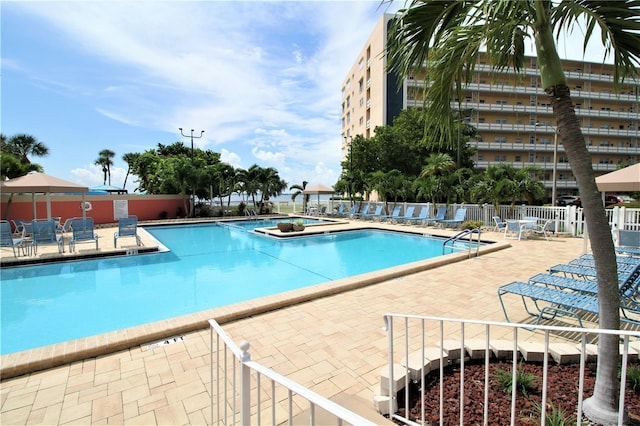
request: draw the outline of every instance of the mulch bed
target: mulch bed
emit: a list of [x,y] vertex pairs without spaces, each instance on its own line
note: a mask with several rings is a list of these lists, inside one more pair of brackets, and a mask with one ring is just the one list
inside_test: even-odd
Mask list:
[[[547,410],[550,401],[556,409],[564,410],[566,418],[572,418],[572,424],[576,423],[575,419],[578,396],[579,364],[560,365],[550,364],[548,368],[547,397]],[[485,367],[484,363],[467,364],[465,365],[464,410],[464,425],[483,425]],[[520,363],[522,371],[535,375],[534,387],[526,395],[518,394],[516,402],[516,425],[540,424],[539,413],[535,406],[541,402],[542,384],[542,365],[531,363]],[[512,362],[495,362],[490,365],[489,425],[510,425],[511,394],[504,391],[493,379],[493,373],[500,369],[512,372]],[[460,425],[459,417],[460,368],[450,366],[445,369],[444,386],[444,425]],[[438,374],[428,375],[425,381],[425,424],[439,425],[439,404],[440,392]],[[634,391],[627,385],[626,396],[626,405],[632,425],[640,425],[640,390]],[[421,422],[420,388],[417,384],[410,392],[410,420]],[[596,363],[590,363],[585,366],[584,399],[591,395],[595,382]],[[405,408],[400,408],[399,414],[406,417]],[[399,408],[404,406],[404,401],[399,401]],[[403,398],[405,393],[401,392],[398,399]],[[638,362],[629,364],[639,366]]]

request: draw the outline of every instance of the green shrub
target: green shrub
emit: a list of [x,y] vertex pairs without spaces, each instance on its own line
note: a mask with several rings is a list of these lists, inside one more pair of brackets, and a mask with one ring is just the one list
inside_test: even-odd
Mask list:
[[[534,374],[523,371],[520,367],[516,372],[516,391],[521,393],[527,397],[528,392],[535,389],[535,383],[537,378]],[[513,382],[512,384],[513,377],[512,370],[497,369],[492,375],[494,382],[503,390],[507,393],[511,392],[513,388]]]
[[626,378],[626,382],[629,387],[636,392],[640,393],[640,366],[633,365],[628,367],[627,372]]
[[470,229],[481,228],[483,224],[483,222],[479,221],[467,221],[463,223],[461,228],[464,229]]
[[[556,426],[575,425],[577,421],[576,416],[569,416],[563,408],[555,406],[551,401],[547,405],[547,412],[545,416],[545,426]],[[536,420],[536,424],[541,424],[542,410],[542,406],[538,403],[534,403],[534,410],[535,408],[534,416]]]

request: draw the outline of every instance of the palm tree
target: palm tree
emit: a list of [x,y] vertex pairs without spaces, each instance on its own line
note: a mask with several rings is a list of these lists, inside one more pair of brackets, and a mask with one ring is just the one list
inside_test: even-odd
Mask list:
[[127,153],[122,156],[122,160],[126,162],[128,166],[123,185],[123,190],[124,188],[125,190],[128,177],[132,171],[133,170],[135,170],[136,165],[135,167],[136,162],[140,155],[139,153]]
[[32,164],[28,156],[36,156],[41,157],[49,155],[49,148],[33,136],[25,134],[18,134],[9,138],[6,142],[6,146],[10,152],[18,158],[22,164]]
[[[584,48],[597,27],[606,52],[614,57],[613,81],[616,88],[627,78],[640,78],[640,6],[637,0],[562,0],[555,2],[547,0],[497,1],[437,0],[409,0],[392,25],[387,48],[389,70],[397,72],[403,79],[417,71],[422,72],[426,63],[425,94],[426,122],[437,127],[439,133],[450,136],[443,140],[454,140],[454,117],[451,99],[462,99],[462,87],[470,82],[481,48],[485,49],[489,64],[496,70],[511,68],[522,73],[524,66],[524,40],[532,35],[535,43],[542,85],[550,100],[556,120],[558,133],[577,181],[591,238],[591,246],[597,271],[600,328],[620,329],[619,300],[614,247],[608,222],[596,183],[591,159],[573,107],[570,92],[557,49],[554,31],[558,34],[584,22],[586,30]],[[617,366],[619,350],[617,335],[604,335],[600,342],[594,395],[585,401],[584,412],[591,420],[601,423],[616,423],[618,393]]]
[[302,208],[304,213],[306,211],[306,207],[308,203],[310,198],[310,194],[304,194],[304,190],[305,190],[308,184],[308,181],[303,181],[301,185],[295,184],[289,187],[289,190],[294,190],[296,191],[291,193],[291,199],[294,203],[296,199],[299,195],[303,195],[303,204]]
[[99,152],[99,157],[94,163],[94,164],[102,166],[102,169],[104,177],[104,184],[107,185],[107,177],[108,179],[108,184],[111,185],[110,167],[114,164],[112,160],[115,156],[115,152],[108,149],[104,149]]
[[[0,179],[10,179],[20,177],[34,171],[39,172],[43,172],[42,166],[29,160],[28,156],[45,156],[49,154],[48,147],[31,135],[21,134],[15,135],[9,138],[0,133]],[[11,193],[7,202],[7,206],[4,212],[4,219],[8,218],[13,197],[13,193]]]

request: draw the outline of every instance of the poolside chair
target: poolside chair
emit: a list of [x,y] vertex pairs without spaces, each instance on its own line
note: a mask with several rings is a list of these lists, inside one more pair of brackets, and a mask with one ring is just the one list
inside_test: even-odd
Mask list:
[[427,220],[430,212],[430,208],[427,206],[421,208],[421,210],[417,216],[409,218],[404,219],[404,222],[408,224],[413,223],[417,224],[422,223]]
[[446,216],[447,208],[448,207],[438,207],[436,214],[433,218],[428,218],[424,220],[424,223],[428,225],[432,223],[436,224],[439,222],[444,220]]
[[37,253],[38,246],[53,244],[57,245],[59,253],[64,253],[63,237],[56,232],[56,224],[53,219],[43,220],[36,220],[31,221],[32,229],[32,236],[34,253]]
[[623,253],[632,256],[640,256],[640,231],[626,230],[618,230],[617,233],[618,233],[617,246],[615,249],[617,253]]
[[63,224],[58,223],[57,226],[57,232],[63,234],[71,231],[71,228],[72,222],[74,218],[67,218]]
[[[21,237],[17,238],[14,235],[11,228],[11,222],[4,220],[0,220],[0,247],[11,247],[13,252],[14,257],[17,257],[21,250],[24,255],[25,253],[25,248],[27,247],[25,244],[25,239]],[[18,250],[16,253],[16,248]]]
[[[528,283],[537,284],[554,287],[563,290],[568,290],[594,294],[598,293],[597,281],[593,280],[588,280],[577,278],[572,278],[554,274],[541,273],[529,278]],[[634,280],[638,279],[640,275],[640,264],[619,277],[619,288],[632,285]]]
[[497,232],[499,232],[505,228],[507,223],[501,220],[500,216],[493,216],[493,221],[494,219],[495,226],[494,230]]
[[[498,288],[498,295],[506,320],[510,322],[502,297],[507,294],[513,294],[521,297],[525,310],[529,315],[537,317],[536,325],[543,319],[553,319],[559,316],[571,316],[577,319],[580,327],[582,327],[582,318],[584,313],[599,314],[599,309],[597,293],[589,292],[567,291],[563,288],[553,288],[529,282],[515,281]],[[634,324],[640,324],[640,304],[637,299],[640,285],[640,267],[625,279],[623,283],[619,286],[621,321]],[[528,299],[532,304],[527,304]]]
[[138,246],[142,245],[140,239],[137,233],[137,224],[138,220],[137,216],[129,216],[127,217],[119,218],[118,223],[118,230],[114,234],[114,247],[118,248],[117,247],[117,242],[118,238],[129,237],[134,237],[136,241],[136,245]]
[[361,217],[365,214],[367,214],[370,207],[370,203],[365,203],[367,204],[363,205],[361,209],[352,215],[352,218],[357,219]]
[[356,203],[354,203],[347,214],[344,216],[350,217],[354,217],[358,210],[358,204]]
[[365,220],[379,218],[382,216],[382,211],[384,207],[382,204],[376,206],[376,207],[372,213],[365,213],[361,215],[361,218]]
[[507,220],[504,229],[504,239],[516,239],[521,240],[524,232],[523,228],[517,220]]
[[459,208],[456,212],[453,219],[444,219],[437,222],[438,223],[442,225],[444,227],[450,227],[448,226],[454,227],[459,226],[465,221],[467,209],[465,208]]
[[409,220],[413,219],[414,212],[415,210],[415,206],[408,206],[406,210],[404,215],[400,216],[399,216],[394,219],[396,223],[401,223],[399,222]]
[[71,226],[72,232],[72,236],[69,242],[69,249],[71,252],[75,251],[75,244],[79,242],[94,241],[96,250],[98,250],[98,235],[94,231],[94,220],[90,217],[85,218],[73,218]]
[[553,223],[553,219],[549,219],[544,222],[544,224],[536,224],[530,231],[535,235],[543,235],[548,242],[549,238],[549,233],[553,232],[550,228]]
[[23,232],[23,222],[27,222],[21,219],[13,219],[10,221],[13,226],[13,231],[16,236],[18,235],[22,236]]
[[345,204],[343,203],[341,203],[335,211],[329,212],[326,215],[330,217],[342,217],[345,213]]
[[402,206],[398,205],[399,206],[395,206],[393,211],[392,211],[391,215],[384,215],[380,216],[380,220],[390,221],[394,221],[395,220],[399,217]]

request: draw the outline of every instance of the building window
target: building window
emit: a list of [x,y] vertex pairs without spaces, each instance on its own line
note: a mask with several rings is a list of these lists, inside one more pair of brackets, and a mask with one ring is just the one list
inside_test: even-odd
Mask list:
[[516,155],[515,158],[515,162],[521,162],[522,160],[521,161],[521,157],[520,155]]
[[515,143],[522,143],[522,139],[520,137],[516,137],[515,139]]
[[477,156],[478,161],[484,161],[484,154],[482,153],[478,153]]
[[360,93],[362,93],[364,89],[364,78],[361,78],[359,81],[359,89]]
[[506,105],[507,103],[507,101],[505,100],[496,100],[496,104],[501,105]]
[[507,138],[505,137],[496,137],[495,140],[495,142],[501,143],[505,143],[507,142]]
[[483,117],[479,118],[479,123],[485,123],[485,119],[486,118]]
[[606,157],[601,157],[599,161],[599,164],[612,164],[611,160],[610,159]]
[[359,122],[359,126],[363,126],[364,124],[364,118],[362,117],[360,117]]
[[364,58],[361,58],[358,64],[359,69],[362,69],[364,66]]
[[551,142],[549,138],[540,138],[540,142],[543,144],[550,144]]
[[495,122],[497,124],[507,124],[507,120],[505,119],[496,119]]
[[506,160],[506,155],[502,154],[499,154],[495,156],[495,160],[493,161],[501,162],[505,162]]
[[601,141],[599,145],[602,146],[606,147],[611,146],[609,141],[608,141],[604,140],[606,141]]
[[364,99],[365,98],[361,97],[359,102],[360,106],[363,106],[364,104]]

